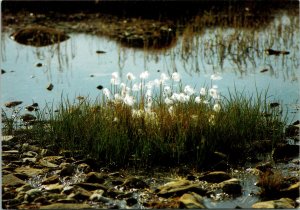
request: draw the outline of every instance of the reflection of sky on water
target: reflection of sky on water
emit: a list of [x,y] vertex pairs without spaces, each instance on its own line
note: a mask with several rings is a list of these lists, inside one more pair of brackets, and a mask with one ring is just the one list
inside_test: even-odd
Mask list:
[[[91,99],[97,97],[101,91],[95,88],[99,85],[110,87],[111,72],[118,71],[125,82],[127,72],[131,72],[137,76],[144,70],[148,70],[150,74],[149,80],[158,78],[162,72],[169,73],[177,71],[181,74],[183,83],[193,86],[198,90],[205,85],[211,86],[210,75],[216,72],[221,72],[222,80],[212,82],[218,85],[220,91],[224,94],[233,89],[244,90],[246,94],[269,89],[270,100],[278,100],[284,104],[294,104],[299,97],[298,78],[299,80],[298,62],[295,58],[299,57],[299,39],[294,35],[288,35],[292,40],[280,39],[273,46],[291,51],[290,55],[272,57],[261,54],[261,58],[255,58],[254,62],[249,59],[245,59],[239,65],[233,59],[235,55],[226,55],[221,69],[219,64],[220,58],[216,45],[212,50],[204,47],[209,44],[213,44],[220,34],[232,34],[237,33],[232,29],[215,30],[209,29],[201,36],[193,38],[192,45],[186,52],[186,54],[182,54],[183,44],[183,39],[179,39],[176,47],[167,51],[154,53],[139,51],[121,47],[114,42],[104,38],[81,34],[71,34],[71,39],[60,44],[58,53],[57,45],[43,48],[35,48],[18,44],[10,40],[7,33],[2,33],[2,68],[8,73],[2,74],[2,101],[22,100],[26,104],[30,104],[34,101],[42,105],[46,102],[60,101],[61,95],[68,96],[71,100],[79,95],[89,95]],[[262,50],[269,47],[268,32],[256,32],[256,38],[260,40]],[[50,82],[55,87],[51,92],[45,89]],[[104,50],[106,54],[97,54],[96,50]],[[40,68],[35,65],[40,62],[44,65]],[[263,73],[259,72],[266,67],[268,71]],[[233,49],[239,47],[232,45]],[[245,37],[248,31],[244,31]]]

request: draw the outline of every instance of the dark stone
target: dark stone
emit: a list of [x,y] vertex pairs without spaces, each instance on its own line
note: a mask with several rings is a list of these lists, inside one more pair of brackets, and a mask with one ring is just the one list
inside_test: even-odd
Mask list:
[[299,153],[300,145],[295,145],[283,144],[279,144],[275,149],[273,155],[274,160],[287,159],[294,158],[292,157],[299,156]]
[[94,190],[101,189],[105,191],[107,191],[107,187],[101,184],[95,183],[77,183],[75,184],[74,185],[74,186],[78,186],[86,190],[92,191]]
[[149,185],[142,180],[138,178],[134,177],[133,177],[126,179],[124,183],[122,185],[128,188],[133,188],[140,189],[149,188]]
[[61,175],[59,176],[70,176],[74,173],[76,168],[75,169],[75,165],[71,164],[66,164],[68,165],[65,165],[62,169],[59,174]]
[[213,183],[219,183],[223,181],[231,179],[231,178],[226,172],[220,171],[213,171],[215,172],[210,172],[200,177],[199,178],[200,181],[205,181]]
[[107,178],[107,176],[105,176],[100,173],[95,172],[91,172],[87,174],[86,179],[85,181],[89,183],[97,183],[101,184],[105,182],[105,178]]
[[135,198],[129,198],[126,200],[126,203],[128,206],[132,206],[138,203],[137,199]]

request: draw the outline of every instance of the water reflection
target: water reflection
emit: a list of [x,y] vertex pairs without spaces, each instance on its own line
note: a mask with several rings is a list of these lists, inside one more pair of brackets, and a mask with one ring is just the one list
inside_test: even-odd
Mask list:
[[[299,34],[298,17],[284,15],[277,17],[264,28],[239,28],[223,27],[199,29],[200,20],[196,19],[181,32],[174,47],[161,50],[148,50],[128,48],[122,46],[110,39],[103,37],[84,34],[70,34],[71,39],[62,43],[40,48],[20,45],[9,39],[10,32],[2,33],[2,67],[7,73],[2,76],[3,101],[21,100],[27,103],[38,102],[42,105],[51,102],[57,103],[61,98],[62,94],[71,98],[80,95],[89,96],[95,99],[100,93],[97,86],[110,87],[110,78],[112,72],[118,71],[121,78],[125,80],[125,76],[129,71],[138,76],[142,71],[148,70],[150,74],[150,79],[156,78],[163,72],[170,75],[174,72],[180,72],[184,84],[189,84],[197,88],[210,84],[210,75],[214,73],[221,73],[224,80],[218,81],[219,90],[224,94],[229,90],[236,88],[240,90],[246,89],[249,94],[253,93],[257,90],[264,90],[269,89],[269,93],[273,96],[272,100],[283,101],[284,106],[296,103],[299,98],[298,94],[299,62]],[[288,50],[289,55],[270,56],[265,53],[265,49]],[[51,92],[46,89],[51,82],[55,86]],[[103,50],[107,53],[96,53]],[[41,63],[40,67],[35,65]]]

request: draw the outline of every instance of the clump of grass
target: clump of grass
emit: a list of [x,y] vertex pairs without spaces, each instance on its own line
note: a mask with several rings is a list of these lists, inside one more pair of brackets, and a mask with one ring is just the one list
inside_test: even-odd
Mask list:
[[258,186],[261,188],[260,193],[261,198],[276,199],[280,198],[281,194],[281,190],[284,182],[284,176],[278,171],[274,171],[268,170],[261,175],[260,176],[257,185]]
[[[134,80],[135,76],[130,73],[127,74],[127,80],[122,83],[117,73],[112,73],[111,88],[103,88],[100,96],[94,102],[87,98],[72,102],[67,99],[63,99],[56,113],[50,106],[46,111],[51,114],[48,118],[41,110],[38,117],[40,121],[47,121],[47,125],[39,123],[33,126],[43,145],[52,144],[58,149],[67,149],[71,151],[81,151],[82,155],[89,156],[103,161],[107,163],[148,165],[201,164],[208,160],[208,155],[217,150],[232,156],[242,158],[245,150],[251,147],[253,141],[262,139],[271,139],[275,142],[281,140],[284,123],[281,118],[271,111],[266,104],[266,96],[259,94],[255,97],[248,97],[242,92],[235,91],[227,97],[222,96],[217,86],[211,84],[211,87],[203,87],[198,90],[188,85],[184,86],[181,82],[179,73],[173,73],[170,78],[166,74],[162,73],[159,79],[148,81],[149,72],[142,72],[139,79]],[[222,79],[220,75],[212,75],[212,81]],[[271,114],[267,117],[261,113],[270,111]]]

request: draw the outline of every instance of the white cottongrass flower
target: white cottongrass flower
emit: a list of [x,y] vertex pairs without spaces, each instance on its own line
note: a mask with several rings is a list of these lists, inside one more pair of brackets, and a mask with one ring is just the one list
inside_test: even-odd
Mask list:
[[166,103],[164,104],[171,105],[173,104],[173,100],[172,100],[169,98],[165,98],[164,102]]
[[119,77],[119,76],[118,72],[113,72],[112,75],[113,80],[114,79],[118,79]]
[[132,87],[132,91],[135,91],[136,92],[140,90],[141,86],[141,84],[134,84]]
[[145,86],[147,89],[152,89],[154,85],[154,81],[150,81],[146,83]]
[[212,74],[210,78],[212,79],[210,80],[220,80],[223,78],[218,74]]
[[118,85],[119,83],[119,79],[117,78],[111,78],[111,84],[114,85]]
[[209,95],[214,99],[219,99],[219,95],[217,90],[218,89],[213,88],[209,89]]
[[123,100],[125,104],[127,104],[129,106],[133,106],[134,104],[134,100],[133,96],[131,96],[127,94],[124,98]]
[[108,88],[104,88],[103,90],[103,94],[109,99],[110,99],[110,90]]
[[184,93],[188,95],[189,96],[193,95],[195,92],[195,91],[191,86],[187,85],[186,85],[184,89]]
[[180,79],[180,74],[176,72],[175,72],[173,73],[172,74],[172,78],[175,82],[179,82],[181,78]]
[[221,109],[221,107],[219,103],[215,103],[217,104],[214,104],[213,109],[215,112],[219,112]]
[[200,96],[197,96],[195,99],[195,103],[199,104],[200,102],[201,104],[201,100]]
[[171,87],[169,86],[165,86],[163,91],[164,91],[165,96],[166,95],[170,95],[172,90],[171,91]]
[[123,98],[120,94],[116,93],[114,96],[115,102],[120,102],[124,99]]
[[126,74],[128,80],[131,81],[135,79],[135,77],[130,71],[128,74],[127,72],[127,76]]
[[149,76],[149,72],[147,71],[145,71],[140,74],[140,79],[147,79]]
[[169,77],[164,73],[162,73],[160,77],[161,84],[162,83],[163,83],[168,80],[169,80]]
[[206,90],[203,86],[200,90],[200,95],[205,96],[206,94]]
[[151,89],[147,89],[146,93],[145,94],[146,97],[151,97],[152,95],[152,90]]

